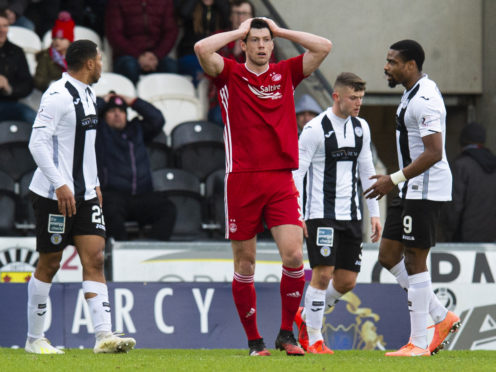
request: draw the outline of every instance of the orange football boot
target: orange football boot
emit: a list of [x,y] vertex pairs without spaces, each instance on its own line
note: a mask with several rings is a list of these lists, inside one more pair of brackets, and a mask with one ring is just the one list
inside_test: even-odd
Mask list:
[[446,316],[444,320],[427,328],[434,328],[434,335],[432,340],[428,348],[431,354],[435,354],[442,350],[445,346],[449,344],[449,340],[446,340],[450,333],[454,333],[458,330],[461,325],[460,319],[457,315],[450,311],[448,311]]
[[388,352],[384,355],[386,356],[407,357],[418,356],[430,356],[431,354],[429,350],[418,347],[411,343],[408,343],[408,344],[402,347],[398,350],[394,352]]
[[334,354],[334,352],[324,344],[323,340],[320,340],[309,346],[307,351],[308,353],[319,354]]
[[297,326],[298,330],[298,340],[303,350],[307,351],[307,350],[309,346],[309,342],[306,324],[305,320],[302,317],[302,312],[304,309],[304,307],[299,307],[294,320]]

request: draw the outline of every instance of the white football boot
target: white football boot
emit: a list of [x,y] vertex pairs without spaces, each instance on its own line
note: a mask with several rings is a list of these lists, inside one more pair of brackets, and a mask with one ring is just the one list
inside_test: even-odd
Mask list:
[[25,351],[29,353],[42,354],[64,354],[64,352],[63,351],[56,348],[51,345],[48,339],[44,338],[38,338],[31,342],[29,340],[26,340],[25,349]]
[[126,353],[130,350],[133,349],[136,343],[135,339],[130,337],[119,337],[117,334],[109,334],[96,341],[93,351],[96,353]]

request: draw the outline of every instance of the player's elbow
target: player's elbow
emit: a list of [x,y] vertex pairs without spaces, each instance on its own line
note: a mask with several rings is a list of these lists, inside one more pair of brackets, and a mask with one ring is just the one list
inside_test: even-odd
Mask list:
[[198,58],[205,55],[206,53],[206,49],[203,40],[199,40],[201,41],[196,42],[194,46],[194,51]]
[[324,39],[323,46],[323,50],[326,55],[330,53],[331,50],[333,45],[331,41],[327,39]]

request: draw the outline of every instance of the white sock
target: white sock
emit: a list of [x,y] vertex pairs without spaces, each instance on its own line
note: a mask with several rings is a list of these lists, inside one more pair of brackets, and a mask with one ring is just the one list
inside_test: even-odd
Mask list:
[[28,338],[35,339],[44,337],[44,331],[45,321],[47,314],[47,305],[51,284],[37,280],[33,274],[28,284],[28,299],[27,308],[28,328],[28,332],[27,334]]
[[326,291],[315,288],[309,285],[306,292],[305,299],[305,308],[307,331],[309,339],[309,345],[312,345],[316,342],[323,339],[321,331],[325,306]]
[[[448,310],[442,305],[436,295],[432,291],[431,295],[431,299],[429,303],[429,313],[435,324],[436,324],[445,319]],[[394,275],[396,279],[399,284],[403,289],[408,290],[408,276],[404,262],[404,257],[398,264],[391,268],[390,272]]]
[[436,324],[440,322],[445,319],[446,316],[448,311],[441,303],[434,292],[431,292],[431,296],[429,304],[429,311],[430,315],[433,320],[434,323]]
[[395,277],[398,283],[403,289],[408,290],[409,285],[408,282],[408,275],[404,262],[404,257],[401,261],[389,270]]
[[87,300],[90,310],[91,318],[97,339],[111,332],[111,319],[110,306],[108,298],[108,293],[107,284],[93,281],[83,281],[83,293],[96,293],[96,296],[88,299]]
[[427,334],[427,327],[429,304],[432,291],[431,280],[429,272],[423,272],[421,273],[408,276],[409,285],[408,296],[408,304],[410,312],[411,330],[411,341],[415,346],[426,349],[428,345]]
[[328,307],[331,307],[335,305],[338,301],[344,294],[341,293],[336,290],[333,286],[333,280],[331,280],[326,291],[326,303]]

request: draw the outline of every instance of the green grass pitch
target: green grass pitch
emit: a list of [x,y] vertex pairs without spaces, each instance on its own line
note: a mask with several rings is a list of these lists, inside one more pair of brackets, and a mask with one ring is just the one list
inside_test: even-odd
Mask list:
[[248,357],[247,350],[227,349],[203,350],[165,349],[137,349],[125,354],[96,355],[90,350],[68,349],[64,355],[39,355],[27,354],[21,349],[0,348],[0,372],[19,371],[47,371],[51,372],[68,371],[74,372],[87,371],[185,371],[193,372],[202,371],[254,371],[258,372],[273,371],[289,372],[293,371],[372,372],[376,371],[387,372],[406,371],[411,372],[424,371],[433,372],[440,371],[447,372],[451,371],[474,372],[496,371],[496,351],[444,351],[432,357],[398,358],[385,357],[383,351],[338,351],[333,355],[307,355],[303,357],[288,357],[283,352],[271,350],[272,357]]

